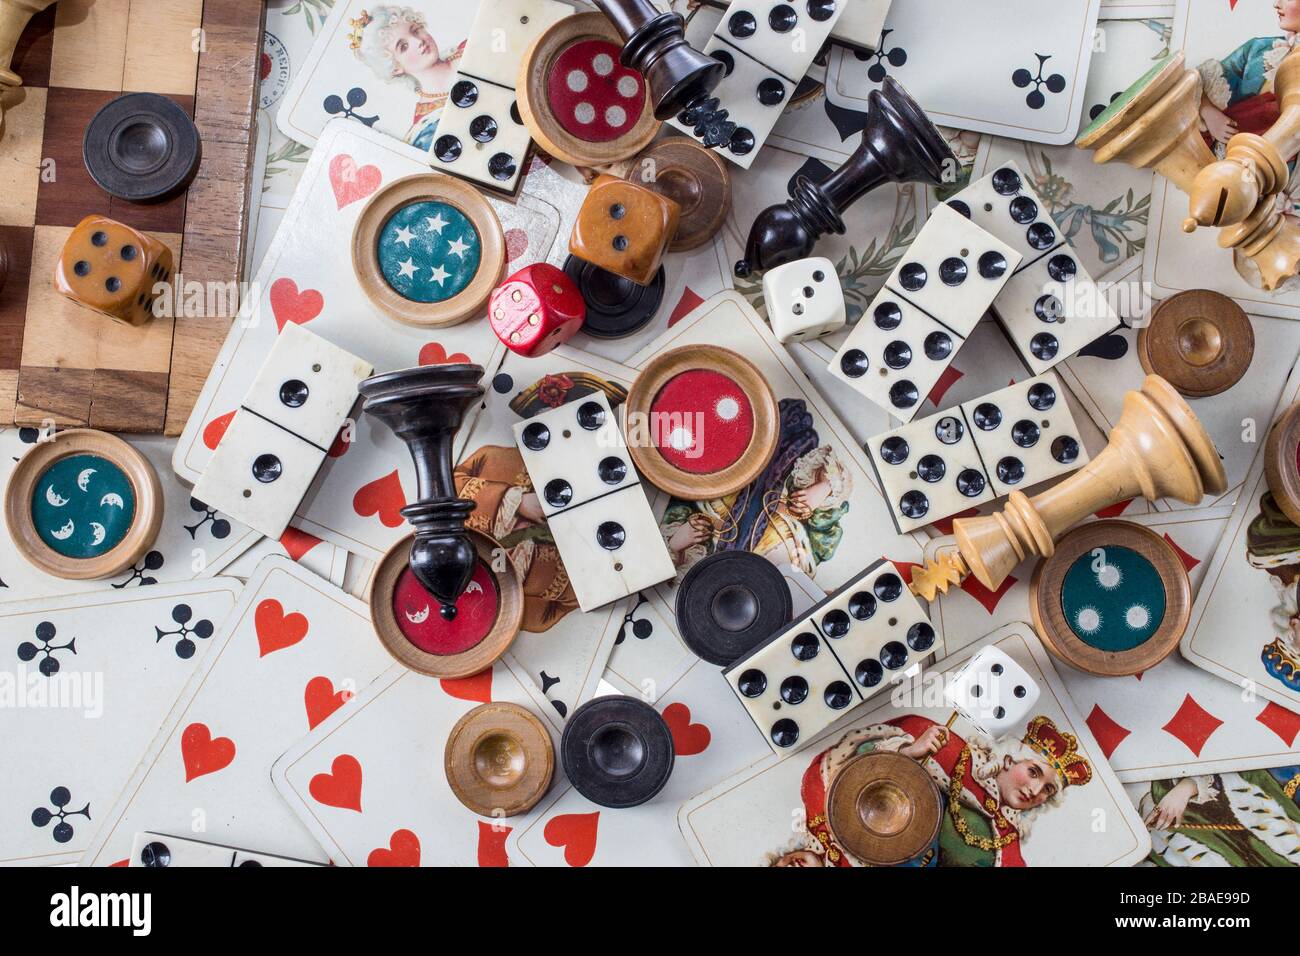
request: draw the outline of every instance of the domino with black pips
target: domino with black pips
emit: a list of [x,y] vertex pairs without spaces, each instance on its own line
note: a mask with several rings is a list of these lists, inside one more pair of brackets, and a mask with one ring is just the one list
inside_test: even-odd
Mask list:
[[316,867],[322,864],[290,858],[259,853],[218,844],[199,841],[155,832],[144,831],[135,834],[127,868],[175,868],[218,867],[222,868],[275,867]]

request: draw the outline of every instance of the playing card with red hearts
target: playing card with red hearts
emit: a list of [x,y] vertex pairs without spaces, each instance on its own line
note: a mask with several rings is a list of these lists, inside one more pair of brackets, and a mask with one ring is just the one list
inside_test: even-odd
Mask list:
[[90,844],[97,826],[127,782],[149,743],[213,645],[213,634],[233,609],[241,584],[230,577],[217,577],[200,581],[161,583],[146,588],[106,589],[83,594],[54,596],[0,605],[0,625],[6,638],[2,653],[9,697],[0,744],[0,810],[8,822],[0,849],[0,864],[51,865],[74,862]]
[[292,743],[348,706],[348,701],[392,663],[371,629],[366,606],[285,557],[271,556],[258,566],[222,627],[210,639],[210,648],[114,806],[101,808],[103,824],[82,862],[88,865],[109,865],[127,857],[137,830],[209,835],[227,843],[316,862],[327,862],[318,845],[278,797],[268,775],[276,758]]
[[[478,675],[459,681],[439,681],[395,665],[377,679],[351,703],[327,718],[278,758],[270,774],[277,790],[336,866],[507,866],[505,840],[512,830],[534,818],[536,811],[509,818],[481,817],[460,803],[448,783],[444,765],[444,744],[457,721],[476,706],[490,701],[513,703],[540,715],[547,706],[536,685],[505,659]],[[557,764],[554,777],[563,779]]]
[[[177,475],[196,482],[282,327],[289,323],[304,325],[336,345],[368,360],[379,372],[426,364],[470,361],[494,369],[505,350],[486,322],[472,321],[431,331],[397,323],[375,311],[353,276],[351,233],[369,195],[394,179],[429,171],[422,152],[355,122],[339,121],[326,128],[261,264],[250,294],[255,295],[250,314],[234,323],[178,443],[173,462]],[[407,448],[382,425],[359,415],[346,440],[337,441],[292,523],[298,529],[376,561],[406,530],[398,511],[414,495],[414,471]],[[560,231],[561,213],[548,201],[525,189],[513,204],[490,198],[505,231],[514,238],[510,251],[521,260],[548,259]],[[460,432],[472,423],[474,409]]]

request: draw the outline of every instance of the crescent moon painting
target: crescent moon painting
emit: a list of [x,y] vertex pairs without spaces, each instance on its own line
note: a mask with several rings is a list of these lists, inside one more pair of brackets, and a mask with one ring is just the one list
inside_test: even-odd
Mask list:
[[464,593],[466,594],[479,593],[479,594],[483,593],[483,586],[476,580],[471,580],[469,584],[466,587]]
[[52,506],[57,508],[62,507],[67,504],[69,499],[62,497],[56,492],[53,483],[46,488],[45,495],[46,501]]
[[92,546],[97,546],[103,543],[106,536],[106,531],[105,526],[97,522],[91,522],[92,536]]
[[79,473],[77,479],[77,483],[80,489],[84,492],[88,490],[88,485],[91,475],[95,474],[98,469],[90,468],[86,468]]
[[430,605],[426,604],[421,610],[414,612],[404,612],[408,621],[413,624],[420,624],[425,622],[429,617],[431,609]]
[[64,557],[82,559],[95,558],[108,552],[119,545],[130,531],[137,518],[137,501],[134,486],[123,468],[103,455],[75,454],[57,460],[44,471],[31,492],[31,513],[32,523],[47,546]]
[[120,494],[112,492],[106,494],[100,499],[100,507],[109,506],[120,508],[124,508],[124,502]]
[[75,526],[73,521],[70,519],[60,528],[49,532],[51,536],[61,541],[69,538],[75,530]]

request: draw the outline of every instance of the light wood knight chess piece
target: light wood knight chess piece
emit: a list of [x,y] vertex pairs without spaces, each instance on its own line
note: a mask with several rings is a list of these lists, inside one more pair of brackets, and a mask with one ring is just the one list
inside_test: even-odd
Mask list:
[[[18,41],[31,18],[51,5],[56,0],[0,0],[0,98],[8,89],[22,85],[22,80],[11,68],[12,60]],[[0,99],[0,126],[3,126],[4,106]]]
[[1217,160],[1206,144],[1198,126],[1203,83],[1198,72],[1186,69],[1182,53],[1169,56],[1118,98],[1075,142],[1083,149],[1095,150],[1095,163],[1118,161],[1160,173],[1189,195],[1189,215],[1182,225],[1188,233],[1203,225],[1219,227],[1219,246],[1236,251],[1238,270],[1247,280],[1270,291],[1297,273],[1300,262],[1300,230],[1277,209],[1276,198],[1289,178],[1287,160],[1300,150],[1300,49],[1289,54],[1278,69],[1274,85],[1281,112],[1279,120],[1264,135],[1238,133],[1229,142],[1224,160]]
[[1222,461],[1202,425],[1173,387],[1157,375],[1148,375],[1141,389],[1126,393],[1121,418],[1110,434],[1107,447],[1082,469],[1031,499],[1019,491],[1012,493],[1002,511],[988,516],[960,519],[953,523],[958,550],[913,572],[911,589],[926,601],[972,574],[989,589],[996,590],[1018,563],[1033,555],[1051,556],[1055,541],[1083,518],[1113,504],[1141,495],[1148,500],[1170,497],[1189,504],[1199,503],[1205,494],[1225,492],[1227,483]]

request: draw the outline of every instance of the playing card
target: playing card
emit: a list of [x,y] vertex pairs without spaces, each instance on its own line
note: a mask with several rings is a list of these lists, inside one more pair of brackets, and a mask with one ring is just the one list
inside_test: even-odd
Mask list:
[[679,570],[677,578],[653,589],[653,596],[670,616],[679,580],[696,561],[718,550],[749,550],[763,555],[779,567],[793,564],[829,593],[881,556],[904,562],[919,559],[918,541],[896,533],[863,452],[773,336],[767,326],[738,293],[728,291],[709,300],[628,362],[636,368],[668,349],[690,345],[723,346],[751,361],[771,387],[780,407],[781,433],[772,462],[756,482],[725,499],[699,502],[671,499],[657,506],[662,532]]
[[828,69],[827,94],[841,106],[863,109],[866,98],[888,75],[904,85],[936,124],[1061,146],[1074,138],[1085,102],[1084,88],[1092,53],[1100,0],[1070,0],[1049,5],[1029,0],[1007,0],[990,9],[955,0],[912,0],[890,6],[879,46],[871,55],[838,47],[832,52]]
[[507,655],[543,690],[549,702],[546,715],[558,728],[577,705],[593,696],[617,632],[611,622],[623,616],[626,602],[618,601],[589,613],[581,613],[571,581],[515,441],[514,424],[585,395],[603,393],[617,413],[636,372],[578,350],[562,347],[542,356],[527,359],[510,352],[492,378],[482,409],[464,441],[464,451],[453,472],[458,495],[475,502],[475,510],[466,524],[496,539],[524,585],[524,626]]
[[1300,808],[1297,804],[1297,792],[1300,787],[1300,766],[1291,765],[1243,771],[1192,775],[1127,786],[1127,790],[1150,829],[1152,852],[1141,865],[1191,867],[1300,866]]
[[[477,705],[491,701],[516,704],[540,715],[547,705],[530,679],[506,661],[467,679],[438,681],[394,665],[351,703],[314,728],[275,762],[271,775],[277,790],[336,866],[502,866],[522,861],[506,855],[505,842],[513,829],[532,818],[535,812],[508,818],[481,817],[461,804],[449,786],[444,768],[444,744],[457,721]],[[558,747],[558,734],[552,732],[553,744]]]
[[329,581],[337,587],[343,587],[347,560],[347,551],[297,529],[288,528],[278,541],[264,537],[223,570],[229,576],[245,579],[252,575],[262,559],[269,555],[284,555],[298,562],[304,567]]
[[367,608],[306,569],[280,556],[266,557],[246,585],[237,604],[213,639],[202,663],[171,710],[123,792],[112,807],[81,863],[104,866],[128,858],[136,831],[151,829],[316,862],[326,862],[321,850],[276,794],[269,775],[272,763],[291,744],[345,704],[393,662],[371,630]]
[[[258,294],[248,316],[233,325],[179,441],[173,461],[177,473],[189,481],[197,480],[261,365],[281,326],[288,322],[305,324],[334,344],[373,363],[379,372],[420,365],[473,361],[492,369],[505,349],[485,322],[472,321],[433,331],[401,325],[380,316],[366,300],[352,273],[351,232],[366,198],[391,180],[427,170],[415,150],[357,124],[336,122],[326,131],[316,149],[255,282]],[[407,448],[386,426],[363,415],[356,418],[352,442],[338,440],[292,523],[294,527],[375,561],[408,530],[399,512],[415,493],[414,469]],[[529,195],[527,189],[513,205],[494,200],[513,262],[547,257],[558,232],[559,214],[547,201]]]
[[265,854],[243,849],[177,837],[169,834],[144,831],[136,834],[128,864],[132,868],[252,867],[286,867],[317,866],[321,864]]
[[[1184,52],[1187,68],[1199,71],[1203,82],[1199,122],[1203,138],[1217,158],[1223,158],[1227,141],[1236,133],[1264,133],[1278,117],[1273,88],[1275,71],[1290,48],[1300,24],[1286,6],[1262,3],[1192,3],[1180,0],[1170,47]],[[1212,227],[1184,233],[1183,225],[1189,214],[1189,195],[1161,176],[1157,178],[1152,196],[1149,226],[1149,251],[1144,260],[1143,280],[1150,283],[1157,299],[1188,289],[1209,289],[1232,297],[1250,314],[1300,319],[1300,283],[1293,277],[1272,293],[1246,277],[1258,272],[1248,258],[1218,246],[1220,230]],[[1276,200],[1293,229],[1298,185],[1293,175]]]
[[[192,498],[190,487],[178,479],[172,471],[170,460],[176,441],[159,436],[131,436],[131,444],[147,458],[157,474],[163,493],[161,503],[163,517],[158,535],[150,549],[135,566],[108,579],[79,581],[50,576],[26,562],[13,545],[6,522],[0,522],[0,603],[50,595],[64,595],[110,589],[131,588],[163,582],[189,580],[216,575],[259,540],[260,535]],[[8,428],[0,430],[0,483],[6,483],[18,460],[41,440],[42,433],[36,428]]]
[[401,4],[379,4],[358,0],[339,0],[317,33],[301,69],[294,75],[281,103],[276,121],[284,136],[313,148],[329,120],[342,117],[427,151],[479,6],[479,0],[446,5],[433,0],[408,0]]
[[1066,692],[1050,659],[1027,624],[1011,624],[992,633],[980,646],[995,645],[1026,670],[1042,691],[1025,726],[996,744],[981,736],[961,718],[944,731],[953,710],[942,702],[942,676],[960,666],[975,648],[951,657],[869,713],[838,724],[791,755],[771,758],[746,769],[683,804],[678,823],[697,861],[703,865],[852,866],[856,861],[839,847],[826,822],[826,793],[836,772],[849,759],[864,752],[893,751],[918,760],[947,799],[931,861],[943,865],[1026,866],[1126,866],[1138,861],[1151,849],[1147,831]]
[[0,808],[6,821],[0,863],[48,865],[76,861],[90,844],[94,831],[124,786],[155,733],[214,642],[213,635],[232,609],[241,585],[231,578],[217,577],[201,581],[164,583],[147,588],[114,589],[0,604],[0,631],[4,638],[6,662],[0,673],[0,700],[7,712],[0,753],[5,772],[0,779]]

